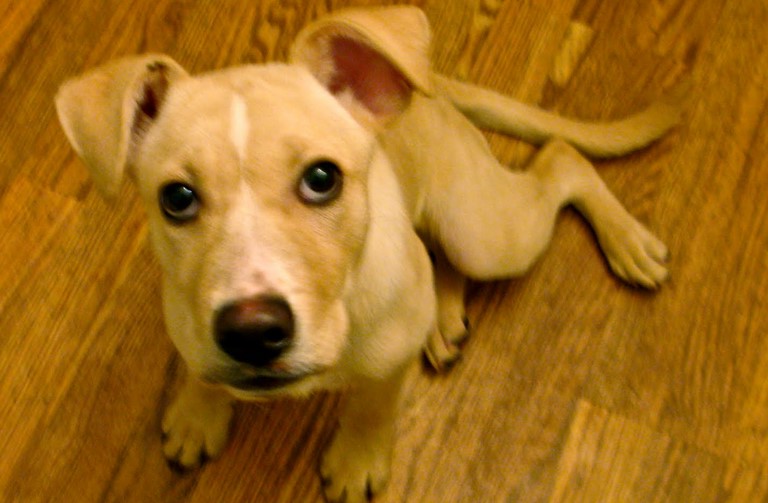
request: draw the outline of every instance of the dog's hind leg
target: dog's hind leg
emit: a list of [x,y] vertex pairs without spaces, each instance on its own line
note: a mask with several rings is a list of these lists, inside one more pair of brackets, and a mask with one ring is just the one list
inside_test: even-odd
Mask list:
[[434,191],[430,213],[437,216],[433,222],[433,231],[449,259],[459,271],[475,279],[491,279],[519,275],[526,271],[545,249],[550,240],[557,215],[562,207],[572,203],[591,224],[610,266],[616,274],[628,283],[654,289],[667,278],[666,262],[667,248],[641,224],[631,216],[605,185],[589,161],[574,148],[561,140],[552,140],[538,153],[529,169],[522,173],[501,169],[495,161],[479,168],[467,170],[467,180],[456,180],[449,190]]

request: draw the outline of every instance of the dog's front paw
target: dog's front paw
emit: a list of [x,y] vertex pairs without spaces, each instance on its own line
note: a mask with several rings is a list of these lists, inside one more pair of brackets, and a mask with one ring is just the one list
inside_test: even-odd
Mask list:
[[205,459],[217,456],[224,448],[228,438],[230,422],[233,414],[231,399],[219,390],[207,389],[200,383],[188,382],[171,406],[167,409],[162,422],[164,441],[163,451],[169,462],[183,469],[190,469],[199,466]]
[[320,469],[326,499],[330,502],[341,502],[350,503],[365,502],[384,489],[389,479],[390,473],[391,451],[390,439],[385,439],[370,432],[358,431],[354,432],[342,427],[337,431],[333,440],[322,456]]

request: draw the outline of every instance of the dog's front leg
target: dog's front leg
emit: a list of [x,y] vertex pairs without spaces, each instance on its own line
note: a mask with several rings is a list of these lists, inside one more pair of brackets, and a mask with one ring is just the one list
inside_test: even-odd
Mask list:
[[189,375],[186,382],[176,398],[166,411],[162,423],[162,429],[165,437],[163,451],[168,460],[184,469],[194,468],[202,463],[205,459],[214,457],[222,451],[228,439],[230,422],[233,414],[233,398],[223,389],[206,384],[194,375]]
[[393,376],[381,381],[367,380],[350,392],[339,420],[339,426],[332,440],[323,455],[320,468],[326,497],[330,502],[343,501],[347,503],[364,502],[385,488],[389,479],[392,448],[394,440],[395,421],[403,378],[404,370],[399,370]]

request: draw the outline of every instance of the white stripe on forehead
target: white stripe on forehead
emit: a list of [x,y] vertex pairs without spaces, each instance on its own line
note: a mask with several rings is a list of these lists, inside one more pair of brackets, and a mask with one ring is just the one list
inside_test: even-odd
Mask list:
[[247,105],[244,99],[239,94],[234,94],[232,102],[231,109],[230,138],[234,146],[241,163],[246,159],[246,151],[250,127],[248,119],[248,114]]

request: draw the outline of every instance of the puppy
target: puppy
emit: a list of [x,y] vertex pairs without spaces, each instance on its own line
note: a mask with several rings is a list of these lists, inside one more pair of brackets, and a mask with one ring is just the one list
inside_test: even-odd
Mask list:
[[[612,270],[626,282],[655,289],[666,277],[666,247],[630,215],[612,195],[577,148],[593,156],[617,156],[649,144],[677,122],[677,107],[662,101],[635,116],[609,124],[587,124],[563,119],[500,95],[432,73],[428,57],[430,30],[424,14],[412,6],[342,11],[304,28],[291,50],[291,63],[232,68],[193,77],[167,55],[146,55],[119,60],[63,84],[55,103],[65,133],[103,193],[114,197],[127,175],[135,181],[146,207],[152,243],[163,270],[163,305],[168,332],[189,368],[188,381],[164,415],[165,456],[187,468],[224,449],[234,401],[306,394],[319,388],[350,388],[338,429],[320,464],[328,500],[362,501],[383,489],[388,479],[395,418],[404,368],[425,348],[433,364],[442,368],[455,358],[459,341],[466,335],[463,301],[465,277],[483,280],[521,275],[547,247],[559,209],[571,203],[590,221]],[[513,172],[501,167],[474,124],[545,144],[526,172]]]

